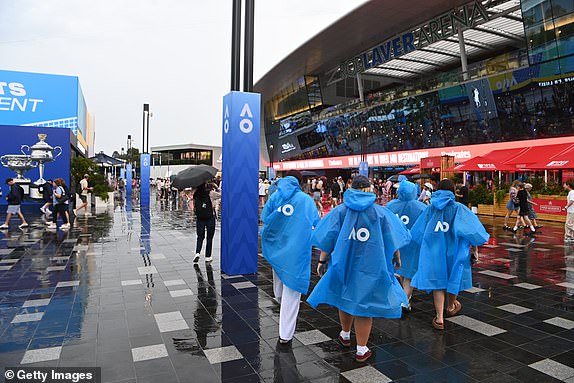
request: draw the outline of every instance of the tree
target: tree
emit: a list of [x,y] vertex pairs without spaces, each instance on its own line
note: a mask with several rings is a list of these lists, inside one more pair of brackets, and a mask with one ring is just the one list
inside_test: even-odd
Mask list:
[[90,183],[93,188],[93,193],[104,200],[108,200],[108,192],[113,191],[108,185],[103,175],[99,171],[98,165],[92,160],[88,158],[76,157],[71,160],[70,168],[71,174],[71,186],[74,191],[78,182],[83,178],[84,174],[88,174],[90,177]]

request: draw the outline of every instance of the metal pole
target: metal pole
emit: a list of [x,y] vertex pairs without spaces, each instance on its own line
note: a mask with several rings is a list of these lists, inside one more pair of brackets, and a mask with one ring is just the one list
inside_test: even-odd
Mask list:
[[241,53],[240,49],[241,33],[241,0],[233,0],[232,27],[232,40],[231,63],[231,91],[240,91],[240,57]]
[[361,74],[357,72],[356,75],[357,82],[360,101],[360,102],[364,102],[364,93],[362,81]]
[[243,81],[244,79],[243,92],[253,92],[253,67],[254,45],[254,0],[246,0],[245,18],[244,51],[244,74]]
[[461,64],[463,76],[463,80],[465,80],[465,81],[469,79],[468,67],[467,56],[465,48],[465,44],[464,39],[463,32],[459,24],[458,26],[458,36],[460,52],[461,60]]
[[148,112],[147,115],[147,119],[146,123],[147,127],[146,147],[146,152],[144,153],[148,154],[149,152],[149,141],[150,123],[150,116],[151,112]]

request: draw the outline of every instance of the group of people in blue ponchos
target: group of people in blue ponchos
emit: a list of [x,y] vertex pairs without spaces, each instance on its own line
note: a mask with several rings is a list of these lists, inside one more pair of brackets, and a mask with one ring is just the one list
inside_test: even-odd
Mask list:
[[414,288],[433,293],[436,313],[431,325],[438,330],[444,329],[445,300],[448,292],[447,316],[455,315],[463,308],[457,298],[458,293],[473,286],[469,250],[471,245],[480,245],[486,242],[489,236],[476,216],[466,207],[455,201],[453,182],[447,179],[440,181],[430,206],[416,200],[417,187],[405,179],[401,181],[397,193],[398,198],[385,207],[375,204],[376,196],[367,177],[359,176],[353,178],[352,187],[344,192],[344,202],[320,220],[313,200],[300,189],[301,175],[296,171],[291,171],[277,183],[277,192],[270,197],[262,212],[263,228],[261,232],[263,255],[272,266],[275,296],[280,305],[279,344],[288,345],[294,337],[301,296],[308,293],[310,283],[312,246],[321,250],[316,272],[321,278],[306,300],[314,309],[320,304],[328,304],[338,309],[341,328],[338,341],[345,347],[351,347],[351,329],[354,325],[356,340],[356,361],[363,362],[373,355],[367,345],[374,318],[400,318],[404,310],[410,310],[410,299]]

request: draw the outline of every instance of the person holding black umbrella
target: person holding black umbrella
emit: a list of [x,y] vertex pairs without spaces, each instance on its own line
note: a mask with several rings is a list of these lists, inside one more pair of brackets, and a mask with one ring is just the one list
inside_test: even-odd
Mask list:
[[207,182],[203,182],[195,191],[193,197],[194,208],[196,217],[196,230],[197,234],[196,253],[193,259],[194,264],[198,262],[200,258],[200,253],[202,248],[206,230],[207,230],[207,238],[205,254],[205,262],[212,262],[212,245],[216,227],[214,210],[210,195],[210,187]]

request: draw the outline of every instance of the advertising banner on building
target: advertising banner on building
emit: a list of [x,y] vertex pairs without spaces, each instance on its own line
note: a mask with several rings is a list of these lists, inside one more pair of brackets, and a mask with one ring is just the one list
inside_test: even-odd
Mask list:
[[141,210],[149,209],[150,201],[150,154],[141,154],[140,157],[140,204]]
[[258,249],[258,190],[260,135],[260,95],[255,93],[231,92],[223,97],[223,122],[222,211],[221,234],[221,270],[228,275],[251,274],[257,273]]
[[[32,201],[32,197],[41,203],[40,185],[44,184],[47,179],[63,178],[67,185],[70,185],[70,131],[52,128],[38,127],[4,126],[0,125],[0,185],[4,197],[8,194],[8,187],[5,183],[6,178],[13,178],[24,189],[26,196],[26,201]],[[0,204],[7,204],[5,197],[0,199]]]
[[78,100],[79,86],[77,77],[0,70],[0,125],[23,125],[42,126],[62,128],[68,128],[76,133],[78,126]]
[[[483,156],[495,150],[499,150],[540,146],[547,145],[570,143],[574,143],[574,136],[566,137],[531,140],[472,145],[452,147],[434,148],[407,151],[389,152],[368,154],[367,159],[368,165],[372,167],[382,166],[385,167],[396,167],[408,165],[418,165],[421,159],[428,157],[448,155],[454,157],[456,163],[460,163],[478,156]],[[354,168],[358,167],[361,161],[361,155],[331,157],[303,160],[275,162],[273,166],[277,171],[296,170],[329,169]]]

